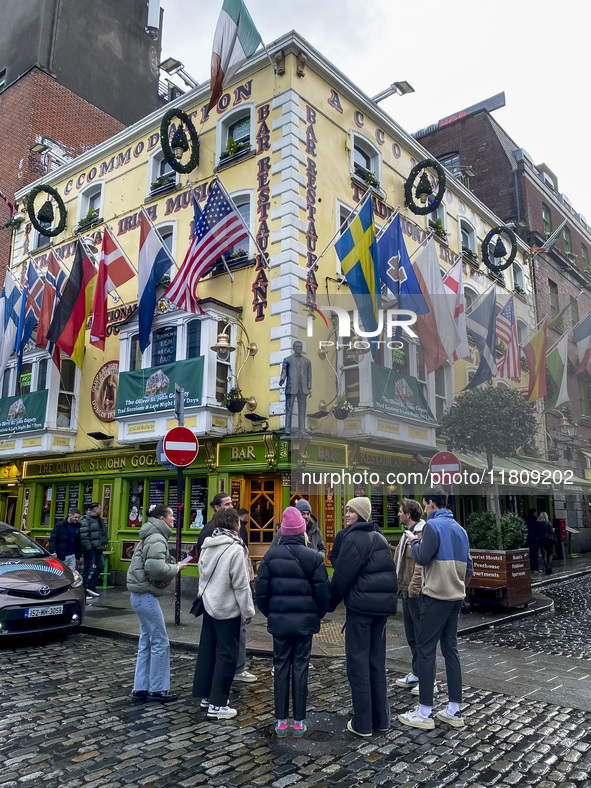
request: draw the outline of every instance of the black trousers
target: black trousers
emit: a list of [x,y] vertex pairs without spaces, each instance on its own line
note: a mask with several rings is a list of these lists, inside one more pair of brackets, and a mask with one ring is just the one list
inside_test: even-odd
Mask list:
[[193,697],[208,698],[211,705],[226,706],[237,663],[239,646],[241,620],[240,616],[231,619],[219,620],[212,618],[208,613],[204,612],[198,653],[193,684]]
[[289,715],[289,700],[290,678],[291,682],[293,713],[294,720],[300,721],[305,719],[306,713],[308,672],[313,636],[281,637],[273,636],[274,694],[274,703],[275,715],[277,719],[286,719]]
[[352,727],[359,733],[372,733],[372,728],[387,730],[390,726],[390,710],[387,691],[386,661],[386,632],[387,616],[374,616],[358,614],[347,609],[346,615],[345,640],[347,674],[351,689],[353,710]]
[[433,703],[433,678],[435,674],[437,644],[440,643],[441,651],[445,661],[449,701],[458,703],[462,702],[462,680],[461,667],[457,644],[458,617],[462,606],[462,600],[453,601],[441,600],[423,595],[417,644],[418,652],[419,704],[432,707]]
[[418,662],[417,641],[419,629],[420,615],[422,600],[422,596],[417,597],[402,597],[403,618],[406,638],[412,654],[412,673],[418,677]]

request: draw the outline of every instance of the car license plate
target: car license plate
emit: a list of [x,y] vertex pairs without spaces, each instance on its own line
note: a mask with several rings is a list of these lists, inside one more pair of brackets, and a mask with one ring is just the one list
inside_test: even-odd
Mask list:
[[57,606],[41,607],[29,608],[25,609],[25,618],[41,617],[59,615],[63,613],[63,605],[55,605]]

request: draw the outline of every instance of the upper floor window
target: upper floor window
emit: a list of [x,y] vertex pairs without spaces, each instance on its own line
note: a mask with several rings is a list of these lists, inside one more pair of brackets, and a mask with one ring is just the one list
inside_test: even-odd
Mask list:
[[548,206],[542,203],[542,211],[543,229],[545,234],[548,235],[552,232],[551,214],[550,210]]
[[525,294],[525,282],[524,277],[523,270],[518,263],[513,263],[512,267],[513,281],[514,289],[518,292]]
[[443,240],[447,240],[447,213],[445,205],[442,201],[437,209],[429,214],[429,226],[433,231],[434,235],[435,235]]
[[460,225],[461,245],[462,251],[467,253],[467,254],[474,262],[478,262],[477,249],[477,236],[474,227],[464,219],[460,219]]
[[[246,226],[253,232],[252,219],[253,215],[252,204],[253,195],[245,192],[244,194],[232,195],[232,199]],[[252,241],[249,235],[247,237],[235,244],[230,251],[230,255],[238,255],[245,252],[249,257],[255,252],[251,249]]]
[[563,231],[564,243],[564,250],[566,255],[572,255],[572,248],[571,233],[569,228],[565,227]]
[[464,287],[464,291],[465,313],[469,314],[471,310],[474,303],[479,297],[477,293],[469,288]]
[[528,335],[529,331],[527,326],[524,322],[517,318],[516,322],[518,343],[520,347],[522,347]]
[[142,367],[142,355],[140,349],[139,338],[139,334],[136,334],[131,337],[130,342],[130,349],[129,370],[134,371]]
[[79,194],[77,219],[79,227],[89,224],[102,217],[103,203],[103,187],[102,183],[94,183]]
[[186,358],[198,358],[201,354],[201,320],[192,320],[187,325]]
[[451,153],[439,159],[439,160],[443,166],[450,170],[451,173],[455,175],[459,172],[460,168],[460,158],[459,153]]
[[233,112],[229,113],[218,122],[218,132],[216,136],[216,160],[221,164],[227,161],[232,160],[240,154],[245,154],[254,148],[254,134],[255,130],[254,113],[254,104],[250,105],[242,105]]
[[351,165],[352,173],[369,185],[379,189],[382,178],[381,167],[381,155],[377,149],[364,137],[357,134],[352,134],[352,154]]
[[157,192],[161,190],[165,191],[170,189],[178,183],[178,175],[166,160],[161,150],[159,150],[151,157],[149,168],[149,193]]
[[559,312],[558,291],[558,287],[556,283],[551,280],[548,280],[551,317],[553,318],[557,316]]
[[587,248],[583,243],[581,246],[581,253],[583,264],[583,268],[585,271],[589,271],[589,263],[588,252]]
[[76,367],[73,361],[68,358],[62,358],[61,362],[60,379],[57,412],[56,427],[71,427],[74,423]]
[[177,326],[166,326],[153,331],[151,347],[152,349],[152,366],[159,366],[176,361],[177,330]]
[[174,261],[175,258],[175,232],[176,228],[175,224],[163,224],[156,227],[156,229],[166,248]]

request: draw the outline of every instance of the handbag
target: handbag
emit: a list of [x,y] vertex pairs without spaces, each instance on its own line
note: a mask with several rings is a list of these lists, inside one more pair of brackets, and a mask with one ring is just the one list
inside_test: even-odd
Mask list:
[[205,611],[203,596],[206,589],[213,575],[222,556],[232,545],[228,545],[220,555],[219,555],[213,570],[203,590],[194,600],[190,609],[190,613],[199,618]]
[[172,578],[168,580],[156,580],[152,579],[148,573],[145,568],[145,559],[143,553],[144,540],[142,539],[140,542],[138,547],[141,566],[144,572],[146,578],[150,584],[156,588],[161,589],[165,588],[172,583]]

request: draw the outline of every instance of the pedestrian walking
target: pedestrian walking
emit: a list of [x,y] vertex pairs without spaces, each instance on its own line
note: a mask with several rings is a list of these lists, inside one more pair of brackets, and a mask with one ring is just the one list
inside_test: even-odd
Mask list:
[[133,704],[147,701],[168,702],[176,700],[178,695],[170,692],[170,650],[169,641],[159,599],[178,573],[185,565],[174,561],[169,552],[168,541],[173,532],[174,518],[172,508],[158,504],[148,507],[148,520],[139,531],[140,541],[134,551],[127,575],[127,587],[130,592],[131,604],[139,618],[140,634],[132,700]]
[[540,544],[544,566],[545,574],[551,574],[552,570],[551,566],[554,553],[554,548],[558,541],[553,527],[549,520],[547,512],[541,512],[537,519],[539,528],[540,538]]
[[62,561],[72,570],[76,570],[76,561],[81,558],[82,550],[79,521],[80,517],[80,511],[75,508],[70,508],[66,519],[55,524],[49,539],[49,551],[55,557]]
[[101,517],[101,507],[99,503],[93,502],[88,505],[85,513],[80,520],[80,537],[84,560],[83,577],[83,583],[88,595],[95,597],[99,596],[96,587],[104,569],[104,561],[103,550],[108,544],[108,532],[105,524]]
[[440,643],[441,651],[445,661],[449,701],[447,709],[437,712],[437,718],[453,727],[464,727],[464,722],[460,709],[462,698],[462,675],[457,643],[458,618],[465,595],[465,585],[472,574],[472,564],[469,553],[469,543],[467,533],[455,520],[451,511],[447,508],[447,494],[440,488],[429,488],[423,494],[423,508],[427,518],[420,541],[409,529],[404,533],[410,542],[414,561],[424,568],[423,597],[421,608],[417,646],[418,654],[419,706],[399,716],[399,720],[405,725],[422,729],[433,729],[433,678],[435,674],[437,644]]
[[540,543],[540,528],[535,508],[530,508],[527,516],[525,522],[527,529],[527,536],[525,546],[529,549],[530,565],[530,569],[531,573],[537,573],[539,570],[539,564],[538,560]]
[[287,735],[288,727],[290,683],[291,687],[294,724],[292,730],[294,736],[301,737],[306,731],[307,682],[313,635],[319,632],[321,620],[327,612],[330,599],[330,585],[322,553],[310,547],[306,533],[306,522],[298,508],[290,506],[284,511],[281,524],[281,543],[270,547],[260,564],[255,585],[257,605],[267,620],[267,630],[273,637],[275,733],[281,738]]
[[388,616],[396,614],[397,598],[396,568],[389,545],[377,526],[371,520],[371,503],[368,497],[357,497],[346,502],[345,527],[337,533],[330,557],[334,570],[331,586],[331,612],[344,599],[346,609],[345,642],[347,673],[352,695],[353,715],[346,728],[357,736],[370,737],[373,729],[386,732],[390,726],[390,710],[387,693],[386,661],[386,627]]
[[[311,507],[308,501],[302,498],[296,502],[296,509],[301,513],[306,525],[307,543],[309,547],[319,552],[325,560],[326,548],[321,535],[317,520],[312,513]],[[280,527],[276,533],[271,543],[272,547],[282,542],[283,537]]]
[[239,517],[235,508],[219,508],[214,517],[214,529],[212,535],[206,538],[202,546],[199,557],[200,596],[204,606],[201,634],[193,684],[193,696],[201,699],[201,706],[208,709],[206,716],[219,719],[231,718],[237,715],[237,710],[228,706],[228,695],[234,676],[239,653],[241,618],[248,625],[254,615],[251,585],[251,565],[247,549],[238,535]]
[[[414,694],[418,694],[418,657],[417,644],[422,596],[422,568],[414,561],[409,540],[403,532],[396,549],[394,557],[397,575],[398,595],[402,602],[403,618],[406,638],[412,654],[411,672],[404,677],[396,680],[397,685],[411,690]],[[423,511],[420,503],[412,499],[405,498],[400,502],[398,515],[400,521],[408,531],[420,538],[424,524],[422,517]],[[437,685],[434,681],[434,692],[437,692]]]

